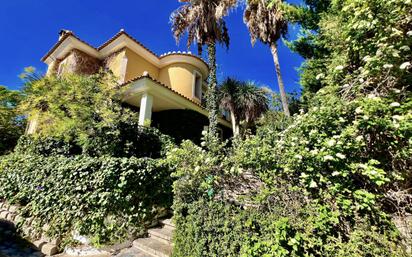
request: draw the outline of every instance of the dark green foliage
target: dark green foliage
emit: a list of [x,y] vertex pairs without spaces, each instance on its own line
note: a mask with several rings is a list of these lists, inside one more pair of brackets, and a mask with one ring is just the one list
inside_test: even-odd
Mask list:
[[[219,201],[200,200],[183,206],[176,206],[176,226],[174,256],[190,256],[194,257],[213,256],[236,256],[249,257],[274,256],[278,257],[297,256],[390,256],[397,257],[406,256],[398,245],[394,242],[397,238],[396,234],[383,235],[379,232],[381,228],[371,226],[367,220],[360,220],[359,225],[355,227],[348,233],[349,237],[344,239],[336,234],[336,238],[329,235],[334,234],[332,225],[337,223],[336,214],[330,210],[314,206],[310,208],[304,208],[297,210],[299,216],[279,218],[276,213],[265,210],[257,210],[253,208],[245,209]],[[279,209],[291,208],[291,206],[278,206]]]
[[82,150],[80,147],[73,142],[66,142],[61,139],[51,137],[43,138],[37,138],[26,135],[20,138],[14,150],[15,153],[24,155],[38,155],[46,157],[53,155],[59,155],[68,156],[77,155],[81,154]]
[[118,96],[118,89],[111,74],[103,73],[91,76],[84,76],[72,74],[56,77],[50,76],[27,83],[25,91],[28,95],[21,108],[30,113],[30,118],[39,123],[34,135],[21,137],[14,152],[0,159],[0,198],[22,206],[21,211],[23,216],[32,218],[30,237],[37,238],[45,226],[50,237],[60,237],[64,239],[64,244],[72,244],[72,232],[77,232],[90,238],[95,245],[126,240],[144,232],[147,225],[152,223],[159,214],[165,214],[170,207],[172,200],[170,169],[162,164],[161,158],[173,143],[170,137],[162,134],[156,129],[139,126],[137,120],[138,114],[127,105],[122,104]]
[[101,128],[93,137],[89,137],[81,143],[73,140],[68,141],[62,138],[56,137],[41,137],[25,136],[21,137],[16,147],[15,152],[22,154],[33,154],[45,156],[56,155],[61,155],[70,156],[83,154],[89,156],[93,156],[132,157],[142,157],[159,158],[165,154],[169,146],[173,145],[173,141],[170,137],[160,133],[157,129],[138,126],[136,123],[132,124],[119,122],[118,133],[110,133],[114,131],[108,127],[107,129]]
[[24,132],[26,121],[24,117],[17,111],[17,107],[20,102],[23,98],[23,96],[20,92],[16,91],[8,90],[6,87],[0,86],[0,155],[4,154],[12,150],[16,144],[18,139]]
[[[257,136],[251,137],[244,142],[237,142],[234,149],[215,153],[206,151],[187,142],[180,149],[172,151],[168,156],[168,160],[176,165],[177,180],[174,185],[175,198],[173,207],[177,227],[175,241],[176,256],[380,256],[406,256],[397,231],[390,219],[391,214],[412,211],[410,203],[402,200],[396,203],[390,197],[390,192],[410,188],[412,178],[410,173],[412,150],[409,140],[412,136],[411,108],[412,100],[409,92],[394,93],[386,98],[367,98],[347,103],[333,96],[333,90],[314,97],[314,106],[305,114],[296,115],[292,121],[285,122],[285,128],[277,128],[278,124],[267,124],[259,128]],[[241,185],[248,185],[241,175],[246,171],[252,173],[264,186],[254,195],[245,195],[241,198],[235,199],[225,196],[228,190],[223,181],[239,181],[232,186],[235,190]]]
[[232,149],[222,148],[212,152],[186,143],[169,154],[168,159],[176,167],[174,189],[174,208],[177,227],[175,245],[177,256],[319,256],[355,257],[409,256],[405,249],[411,245],[408,234],[395,225],[394,218],[410,216],[412,203],[412,157],[412,97],[410,89],[411,73],[412,20],[411,16],[412,2],[399,0],[347,0],[343,1],[310,1],[309,10],[314,16],[311,24],[304,25],[312,28],[310,39],[314,45],[302,70],[301,81],[303,88],[304,104],[302,110],[289,119],[273,111],[262,120],[255,136],[250,136],[244,141],[235,141]]
[[234,136],[243,136],[247,130],[253,127],[258,119],[269,109],[269,98],[266,90],[262,88],[253,81],[245,82],[232,78],[226,78],[219,87],[219,102],[221,108],[230,112],[232,121],[233,132]]
[[137,122],[119,122],[116,133],[110,133],[113,132],[111,128],[105,128],[99,129],[94,137],[90,137],[83,145],[84,153],[88,155],[95,156],[109,155],[115,157],[142,157],[159,158],[164,155],[169,146],[173,145],[173,138],[163,134],[158,130],[153,128],[138,126]]
[[11,203],[23,205],[21,215],[35,218],[31,226],[35,229],[32,236],[39,232],[44,224],[48,224],[47,233],[52,237],[61,236],[66,240],[70,240],[72,231],[76,231],[91,238],[95,244],[124,240],[129,237],[135,236],[145,230],[145,222],[150,222],[155,216],[171,206],[171,182],[169,170],[158,161],[150,159],[103,157],[88,157],[83,155],[71,157],[59,156],[48,156],[12,154],[0,159],[0,197],[6,199]]

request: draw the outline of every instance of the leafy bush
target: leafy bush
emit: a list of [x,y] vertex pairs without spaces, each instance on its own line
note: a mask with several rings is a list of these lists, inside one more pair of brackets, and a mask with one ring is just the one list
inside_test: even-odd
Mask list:
[[169,169],[156,160],[146,158],[140,159],[134,157],[128,158],[102,157],[95,158],[82,155],[72,157],[58,156],[23,155],[18,153],[3,157],[0,161],[0,198],[4,198],[13,203],[22,205],[22,215],[34,218],[31,226],[35,228],[31,236],[36,236],[41,230],[44,224],[48,225],[47,233],[51,236],[59,236],[66,239],[66,243],[70,241],[72,231],[77,231],[81,234],[91,237],[95,244],[122,240],[142,232],[145,228],[145,222],[151,222],[153,218],[171,205],[171,182]]
[[63,138],[50,136],[46,137],[30,136],[24,136],[20,138],[14,152],[22,154],[36,154],[44,156],[57,155],[61,155],[70,156],[83,154],[89,156],[102,156],[106,155],[114,157],[143,157],[158,158],[165,155],[166,151],[174,144],[172,138],[161,133],[156,129],[138,126],[137,124],[127,124],[121,123],[118,130],[119,133],[114,134],[110,133],[110,129],[106,129],[99,130],[99,133],[92,137],[90,137],[81,144],[74,140],[67,141]]
[[412,52],[411,48],[412,44],[411,16],[412,2],[408,0],[355,0],[333,1],[319,1],[305,0],[305,5],[287,7],[289,18],[292,22],[297,22],[302,26],[301,37],[289,45],[306,59],[301,69],[300,84],[303,88],[303,97],[307,104],[311,102],[312,95],[324,86],[338,85],[347,95],[352,97],[359,93],[369,92],[373,91],[378,94],[385,94],[391,89],[395,88],[399,89],[408,85],[412,79],[411,66]]
[[[397,234],[383,234],[378,227],[372,226],[365,220],[359,220],[357,226],[351,228],[345,239],[337,234],[332,237],[331,224],[337,224],[336,212],[323,208],[305,208],[297,210],[300,215],[280,218],[276,213],[265,210],[259,210],[252,208],[246,209],[223,202],[202,199],[187,205],[182,209],[174,209],[178,216],[174,216],[177,228],[174,241],[174,256],[242,256],[246,257],[275,256],[390,256],[406,256],[401,247],[396,244]],[[291,206],[279,207],[285,209]]]
[[17,110],[17,106],[23,98],[23,95],[17,91],[9,90],[3,86],[0,85],[0,155],[4,154],[10,151],[12,151],[17,142],[18,138],[24,133],[25,123],[26,123],[24,117],[21,116]]
[[253,169],[266,184],[271,185],[277,179],[281,177],[295,185],[307,189],[306,194],[323,203],[329,202],[344,215],[353,215],[359,212],[385,208],[390,211],[399,206],[379,205],[379,198],[391,189],[406,188],[412,180],[410,172],[412,147],[409,140],[412,136],[412,117],[410,111],[412,104],[412,99],[409,92],[395,94],[388,98],[373,97],[347,102],[335,97],[325,87],[314,100],[322,100],[322,105],[315,106],[307,113],[296,116],[293,123],[285,130],[280,133],[267,131],[249,140],[236,152],[236,160],[245,169]]
[[138,115],[129,106],[122,104],[118,96],[118,87],[112,75],[107,72],[89,76],[67,74],[58,77],[50,76],[27,81],[25,91],[27,95],[20,108],[28,113],[30,120],[38,123],[34,135],[21,137],[13,153],[0,159],[0,197],[22,206],[22,214],[33,219],[30,227],[34,229],[29,236],[38,237],[44,226],[51,237],[63,237],[65,245],[70,243],[73,230],[92,238],[95,244],[124,240],[145,231],[145,226],[169,209],[172,200],[170,170],[162,164],[160,159],[173,143],[171,137],[161,134],[158,130],[139,126],[137,120]]
[[402,244],[401,235],[392,221],[392,216],[412,214],[412,111],[412,95],[410,90],[412,46],[412,1],[394,0],[309,1],[300,7],[286,6],[289,17],[303,25],[303,36],[290,45],[307,59],[301,72],[305,109],[289,120],[275,113],[266,116],[256,134],[243,142],[234,142],[234,148],[212,148],[208,151],[187,142],[169,154],[168,159],[176,170],[174,188],[175,197],[173,206],[176,224],[175,256],[409,256],[404,249],[411,243]]
[[[412,180],[410,172],[410,159],[412,148],[410,143],[412,119],[410,111],[412,102],[407,93],[396,93],[387,98],[372,97],[346,103],[325,88],[314,100],[323,102],[321,106],[310,108],[308,113],[297,115],[287,129],[280,131],[275,123],[270,131],[270,124],[266,124],[258,134],[243,142],[236,142],[233,149],[221,147],[214,152],[205,150],[189,142],[184,142],[179,149],[175,149],[169,153],[168,160],[177,171],[173,174],[178,178],[174,184],[174,218],[176,222],[175,256],[377,256],[407,256],[400,244],[399,234],[388,216],[402,208],[410,213],[411,204],[405,203],[388,205],[386,193],[399,188],[407,188]],[[262,184],[256,194],[228,195],[227,181],[238,181],[233,186],[235,191],[244,186],[256,187],[256,183],[250,185],[241,176],[246,172],[253,174]]]

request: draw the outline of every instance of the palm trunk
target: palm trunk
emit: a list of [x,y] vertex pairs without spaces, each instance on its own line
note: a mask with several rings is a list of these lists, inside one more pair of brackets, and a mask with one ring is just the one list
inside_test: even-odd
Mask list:
[[230,111],[231,119],[232,126],[233,136],[236,137],[239,135],[239,131],[238,126],[236,119],[236,118],[233,111]]
[[217,123],[218,109],[216,89],[217,85],[216,64],[216,46],[215,42],[211,42],[207,44],[208,48],[208,52],[209,66],[210,70],[208,82],[207,107],[209,114],[209,132],[212,137],[217,137]]
[[278,52],[276,43],[272,43],[270,47],[272,53],[276,71],[278,82],[280,92],[281,100],[284,112],[287,117],[290,117],[290,112],[289,110],[287,97],[284,86],[281,74],[279,61],[278,56]]

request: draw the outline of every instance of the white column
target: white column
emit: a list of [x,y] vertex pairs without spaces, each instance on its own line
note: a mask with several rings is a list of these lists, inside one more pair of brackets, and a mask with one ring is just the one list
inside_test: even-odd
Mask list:
[[152,113],[153,100],[153,96],[149,95],[148,93],[144,93],[142,96],[140,106],[139,120],[139,124],[140,126],[144,126],[150,124]]

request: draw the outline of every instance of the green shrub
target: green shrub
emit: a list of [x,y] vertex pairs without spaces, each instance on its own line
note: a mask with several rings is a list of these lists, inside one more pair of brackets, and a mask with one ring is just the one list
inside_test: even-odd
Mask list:
[[0,159],[0,198],[6,199],[12,203],[22,205],[22,216],[35,218],[31,226],[35,228],[34,235],[40,231],[44,224],[48,224],[47,233],[52,236],[60,236],[66,239],[66,244],[70,240],[72,231],[76,231],[93,239],[95,244],[124,240],[142,232],[145,228],[145,222],[151,222],[156,215],[170,207],[172,199],[169,169],[156,160],[145,158],[88,157],[83,155],[69,157],[56,155],[47,157],[36,155],[11,154]]
[[17,107],[23,98],[23,95],[18,91],[9,90],[5,87],[0,85],[0,155],[2,155],[12,151],[17,142],[18,138],[24,133],[25,123],[26,125],[26,119],[17,111]]
[[114,157],[143,157],[158,158],[165,155],[168,148],[173,145],[173,140],[168,136],[162,134],[156,129],[138,126],[137,124],[124,123],[120,123],[118,133],[110,133],[114,131],[110,128],[102,128],[98,130],[99,132],[92,137],[88,137],[81,144],[77,141],[73,140],[67,141],[65,139],[54,136],[45,137],[31,136],[24,136],[20,138],[15,150],[15,152],[22,154],[35,154],[43,156],[58,155],[72,156],[77,155],[84,154],[88,156],[101,156],[106,155]]
[[[268,210],[249,208],[245,209],[225,202],[200,199],[201,200],[185,205],[181,205],[175,209],[176,231],[174,235],[174,256],[240,256],[244,257],[279,256],[368,256],[391,256],[396,257],[407,256],[397,242],[398,238],[396,234],[388,232],[382,233],[379,228],[373,226],[365,219],[361,220],[344,235],[333,231],[333,227],[337,222],[337,213],[323,207],[315,206],[298,210],[299,216],[280,217],[275,213]],[[291,206],[284,206],[285,210]]]
[[[411,195],[412,175],[412,95],[410,91],[412,44],[411,18],[412,2],[400,0],[371,0],[309,1],[299,7],[287,6],[304,28],[303,36],[291,45],[309,59],[302,68],[301,81],[305,105],[301,113],[288,120],[280,115],[267,115],[255,135],[242,142],[234,142],[233,149],[215,149],[208,151],[186,142],[178,149],[169,154],[168,159],[176,169],[175,175],[173,208],[176,222],[175,250],[176,256],[406,256],[402,237],[390,218],[412,213]],[[246,175],[260,182],[254,183],[244,179]]]
[[[214,152],[205,150],[189,142],[184,142],[181,147],[170,152],[167,159],[175,166],[177,179],[174,185],[174,213],[177,226],[175,241],[176,256],[187,256],[191,249],[195,249],[191,256],[397,256],[404,254],[398,233],[389,216],[401,210],[407,213],[412,211],[409,203],[400,201],[396,204],[388,198],[388,193],[408,188],[411,182],[412,130],[412,98],[408,91],[391,93],[386,98],[371,96],[346,102],[337,96],[334,88],[324,88],[313,99],[314,103],[307,113],[296,115],[283,131],[275,124],[266,124],[259,129],[257,134],[242,142],[235,142],[233,149],[223,147]],[[245,195],[238,199],[228,198],[225,181],[238,181],[239,185],[246,186],[242,176],[245,172],[253,174],[262,184],[257,194]],[[247,204],[255,207],[241,208]]]
[[410,158],[412,151],[410,139],[412,135],[412,117],[409,111],[412,107],[412,99],[409,92],[401,93],[386,98],[374,97],[348,102],[343,101],[329,92],[325,95],[319,94],[317,100],[323,99],[322,105],[316,105],[307,113],[296,116],[293,124],[281,133],[267,131],[247,141],[236,154],[236,162],[241,163],[242,168],[252,169],[270,186],[279,176],[307,190],[308,195],[323,202],[333,201],[334,206],[347,215],[353,215],[359,211],[384,208],[379,203],[379,199],[391,189],[402,188],[409,184],[412,179],[410,172],[411,167]]
[[81,154],[82,150],[75,142],[66,142],[61,139],[50,137],[45,138],[33,137],[29,135],[25,135],[20,137],[14,151],[16,154],[38,155],[46,157],[53,155],[61,155],[68,156],[77,155]]
[[27,82],[25,89],[27,96],[20,106],[21,110],[27,113],[31,121],[36,121],[38,125],[33,135],[21,137],[13,153],[0,159],[0,197],[22,206],[22,215],[34,219],[30,226],[34,228],[30,236],[37,237],[45,224],[50,237],[63,237],[65,244],[70,243],[72,231],[76,231],[91,238],[96,245],[134,237],[145,231],[145,226],[169,209],[172,201],[170,170],[162,164],[161,158],[173,143],[171,137],[162,134],[156,129],[138,126],[138,114],[129,106],[120,101],[116,80],[112,74],[102,72],[91,76],[68,74],[61,76],[49,76]]

